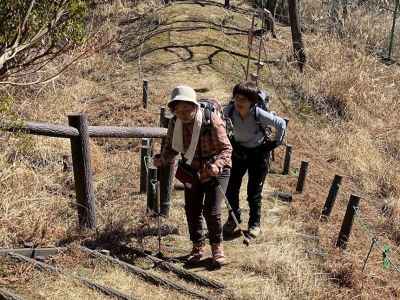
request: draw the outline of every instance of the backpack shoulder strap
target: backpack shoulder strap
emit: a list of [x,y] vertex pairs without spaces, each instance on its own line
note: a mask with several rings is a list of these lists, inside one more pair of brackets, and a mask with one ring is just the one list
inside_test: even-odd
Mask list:
[[261,122],[260,117],[260,112],[261,108],[256,105],[254,111],[254,117],[256,124],[259,128],[259,129],[261,132],[265,132],[266,128]]
[[204,114],[204,118],[203,120],[207,126],[210,125],[211,125],[212,119],[211,114],[212,116],[212,111],[209,107],[205,107],[203,110]]
[[230,101],[228,105],[228,110],[227,117],[232,120],[233,115],[234,111],[234,101]]
[[260,125],[261,125],[260,118],[260,108],[256,105],[255,104],[254,111],[254,118],[257,124]]

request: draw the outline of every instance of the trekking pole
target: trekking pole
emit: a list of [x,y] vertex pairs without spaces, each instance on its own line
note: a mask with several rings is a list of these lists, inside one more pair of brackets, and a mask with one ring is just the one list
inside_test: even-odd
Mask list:
[[220,184],[217,183],[217,188],[219,192],[220,192],[224,199],[230,215],[234,221],[236,226],[238,227],[240,232],[243,237],[243,244],[246,244],[244,245],[249,246],[250,245],[250,241],[248,237],[244,234],[244,232],[241,227],[238,221],[230,204]]

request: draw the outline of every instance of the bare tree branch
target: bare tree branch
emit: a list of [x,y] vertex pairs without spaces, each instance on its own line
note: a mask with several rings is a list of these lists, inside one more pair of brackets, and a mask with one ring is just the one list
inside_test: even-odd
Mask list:
[[45,84],[57,78],[63,73],[71,66],[78,61],[84,58],[88,57],[92,54],[108,46],[114,39],[114,38],[109,39],[107,42],[96,48],[89,47],[85,49],[82,53],[73,59],[67,64],[63,66],[63,68],[54,74],[44,79],[40,79],[36,81],[22,83],[10,81],[0,81],[0,85],[24,86],[27,86],[39,84]]

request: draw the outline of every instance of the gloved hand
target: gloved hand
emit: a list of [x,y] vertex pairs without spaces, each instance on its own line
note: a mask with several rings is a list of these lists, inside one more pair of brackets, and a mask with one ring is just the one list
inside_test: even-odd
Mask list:
[[208,164],[202,168],[199,172],[200,175],[199,176],[201,182],[204,183],[210,181],[211,179],[219,174],[219,168],[214,164]]
[[264,146],[266,152],[267,151],[271,151],[278,147],[280,144],[279,145],[278,141],[267,141]]

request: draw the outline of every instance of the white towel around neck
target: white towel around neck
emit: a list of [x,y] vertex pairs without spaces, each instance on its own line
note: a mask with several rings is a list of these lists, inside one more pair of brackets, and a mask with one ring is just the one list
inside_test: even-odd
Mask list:
[[190,144],[186,152],[183,145],[183,125],[182,121],[178,118],[176,120],[173,135],[172,144],[172,148],[176,151],[184,154],[185,159],[187,160],[186,163],[190,165],[192,163],[195,153],[199,139],[203,118],[203,113],[202,109],[198,106],[194,120],[193,130]]

